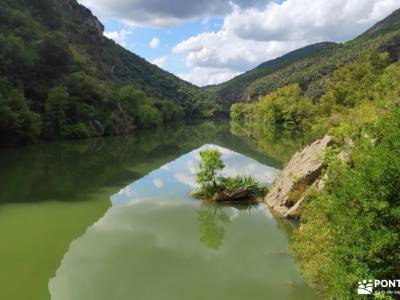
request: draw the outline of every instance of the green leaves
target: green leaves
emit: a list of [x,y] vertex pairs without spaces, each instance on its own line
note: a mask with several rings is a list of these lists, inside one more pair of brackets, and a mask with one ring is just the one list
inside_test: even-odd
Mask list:
[[254,178],[250,176],[243,176],[239,175],[232,177],[228,177],[218,176],[218,171],[222,170],[225,166],[221,158],[221,153],[216,149],[206,150],[200,151],[201,160],[199,166],[199,170],[197,173],[197,182],[201,187],[192,191],[192,196],[200,198],[214,198],[221,192],[226,193],[224,194],[234,193],[242,189],[246,190],[248,198],[264,196],[267,193],[268,189],[265,185],[261,184]]
[[138,120],[138,125],[142,128],[147,128],[156,126],[160,126],[162,123],[162,117],[160,111],[156,108],[148,104],[144,104],[139,106],[137,118]]
[[326,187],[325,192],[311,192],[306,199],[306,205],[303,210],[301,230],[297,233],[293,248],[303,270],[308,277],[319,286],[325,287],[325,292],[330,295],[345,299],[353,298],[355,283],[361,278],[395,278],[399,274],[400,256],[398,252],[400,245],[400,154],[400,109],[395,109],[380,119],[376,125],[368,128],[369,135],[365,135],[354,141],[351,164],[344,164],[333,153],[329,156]]
[[221,158],[221,154],[218,150],[214,149],[215,150],[204,150],[200,152],[201,161],[199,167],[201,168],[197,174],[197,182],[203,186],[212,186],[213,188],[217,188],[217,171],[222,170],[225,166]]
[[39,115],[31,111],[27,101],[22,91],[11,86],[7,80],[0,78],[0,144],[30,143],[34,141],[39,137],[41,129],[41,121]]
[[57,136],[61,134],[63,130],[67,120],[67,116],[66,111],[69,103],[70,97],[68,92],[65,87],[55,87],[50,90],[48,94],[47,100],[45,104],[45,112],[46,126],[47,134]]

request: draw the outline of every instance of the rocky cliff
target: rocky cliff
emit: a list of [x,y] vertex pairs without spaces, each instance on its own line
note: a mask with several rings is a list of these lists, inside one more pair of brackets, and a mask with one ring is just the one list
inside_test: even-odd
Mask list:
[[286,167],[275,181],[269,193],[265,199],[266,204],[279,216],[290,218],[297,218],[299,215],[301,206],[304,199],[304,194],[307,188],[314,185],[318,188],[322,188],[323,182],[320,178],[322,174],[322,170],[324,166],[322,159],[323,152],[331,144],[332,140],[331,136],[326,136],[322,139],[316,141],[303,149],[303,150],[296,152]]

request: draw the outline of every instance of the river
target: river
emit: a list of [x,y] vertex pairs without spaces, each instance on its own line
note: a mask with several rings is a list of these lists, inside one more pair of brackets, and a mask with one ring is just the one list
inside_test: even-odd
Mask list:
[[199,149],[218,148],[223,154],[226,175],[247,174],[255,176],[262,182],[270,183],[284,164],[278,158],[270,157],[246,139],[231,135],[228,124],[205,122],[194,125],[178,125],[166,128],[140,131],[130,136],[102,138],[80,141],[59,142],[0,150],[0,299],[28,300],[123,300],[128,299],[151,300],[199,300],[316,299],[314,293],[304,282],[288,249],[294,224],[276,220],[264,205],[253,207],[211,207],[189,196],[195,185],[195,174],[199,159]]

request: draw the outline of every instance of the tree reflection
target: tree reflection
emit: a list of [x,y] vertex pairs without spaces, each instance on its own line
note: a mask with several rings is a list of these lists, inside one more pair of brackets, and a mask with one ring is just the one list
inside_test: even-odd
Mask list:
[[203,205],[199,208],[198,212],[198,220],[200,228],[200,242],[205,245],[208,249],[218,250],[223,243],[225,234],[224,224],[225,225],[231,222],[229,217],[224,210],[214,205],[203,203]]

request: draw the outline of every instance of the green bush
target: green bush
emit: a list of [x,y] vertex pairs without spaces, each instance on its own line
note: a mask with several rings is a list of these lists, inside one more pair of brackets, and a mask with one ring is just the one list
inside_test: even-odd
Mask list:
[[162,117],[160,111],[156,108],[148,104],[144,104],[139,107],[137,119],[139,127],[144,128],[159,126],[162,124]]
[[168,101],[161,101],[159,105],[159,109],[162,115],[162,118],[165,123],[182,120],[184,117],[184,112],[183,108],[179,105],[175,103]]
[[260,196],[264,196],[267,194],[268,190],[267,186],[265,185],[260,184],[254,177],[248,176],[243,176],[239,175],[237,176],[224,178],[223,176],[220,180],[220,183],[224,190],[228,191],[229,192],[234,191],[240,188],[244,188],[249,190],[250,191],[250,195],[256,197]]
[[397,279],[400,269],[400,255],[398,251],[400,244],[400,109],[396,109],[380,120],[376,126],[364,126],[362,135],[355,143],[352,153],[352,163],[348,165],[338,160],[336,155],[331,155],[328,164],[328,180],[326,190],[321,193],[312,193],[307,197],[301,220],[300,230],[297,234],[293,248],[305,273],[315,284],[324,288],[325,292],[343,299],[354,298],[354,288],[359,280],[364,278],[379,279]]
[[289,130],[297,130],[304,131],[308,129],[313,122],[317,109],[312,100],[306,97],[298,85],[291,85],[279,89],[265,96],[259,98],[258,102],[251,104],[234,104],[231,109],[231,117],[233,122],[249,128],[253,131],[262,130],[270,130],[280,127]]
[[8,81],[0,78],[0,144],[22,144],[34,142],[41,134],[41,120],[39,115],[31,111],[27,101],[22,91],[18,89],[13,88]]
[[69,102],[69,93],[65,87],[55,87],[50,90],[45,104],[46,135],[51,136],[59,136],[63,131],[67,121],[67,109]]
[[66,126],[64,132],[64,136],[71,139],[80,139],[89,137],[91,135],[89,130],[85,124],[81,122],[80,123],[73,125]]

